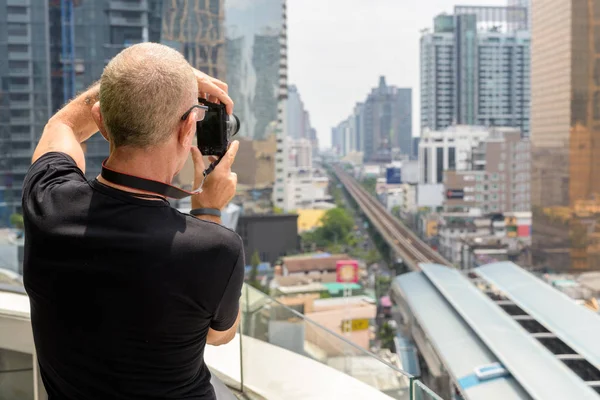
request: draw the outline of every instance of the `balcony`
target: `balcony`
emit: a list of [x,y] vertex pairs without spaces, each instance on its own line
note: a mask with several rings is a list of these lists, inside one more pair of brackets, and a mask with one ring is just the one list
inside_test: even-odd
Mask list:
[[5,20],[9,23],[30,23],[30,16],[27,14],[8,14]]
[[7,39],[7,43],[10,44],[27,44],[27,45],[31,43],[31,39],[28,35],[26,36],[9,35]]
[[[394,365],[355,345],[339,335],[327,329],[253,288],[245,285],[241,297],[242,320],[239,331],[233,341],[226,345],[217,347],[207,346],[205,350],[205,360],[216,379],[213,383],[220,399],[233,399],[230,389],[240,398],[265,399],[285,399],[290,400],[320,398],[367,399],[442,400],[415,378],[402,371],[399,365]],[[0,364],[9,385],[0,385],[0,398],[5,398],[2,390],[24,393],[23,399],[45,399],[45,392],[40,382],[29,318],[29,302],[17,277],[13,283],[0,283],[0,352],[10,364]]]
[[110,25],[117,26],[143,27],[147,26],[147,19],[145,14],[141,13],[140,12],[140,16],[136,17],[130,17],[114,16],[112,15],[109,17]]
[[[10,120],[10,124],[13,125],[28,125],[32,124],[32,120],[31,117],[11,117]],[[12,87],[16,86],[18,85],[15,85],[11,85],[11,89],[12,91]],[[30,87],[27,85],[19,85],[18,86],[25,86]]]
[[9,92],[14,93],[27,93],[31,92],[31,85],[18,85],[13,83],[13,84],[8,87]]
[[117,11],[133,11],[148,12],[148,4],[146,0],[141,0],[137,2],[126,1],[118,0],[111,0],[108,5],[108,9],[112,11],[112,10]]
[[32,106],[30,101],[17,101],[11,100],[10,103],[10,109],[17,110],[24,109],[28,110],[32,109]]
[[8,55],[8,60],[11,61],[30,61],[31,59],[31,53],[32,52],[29,51],[25,52],[9,52]]

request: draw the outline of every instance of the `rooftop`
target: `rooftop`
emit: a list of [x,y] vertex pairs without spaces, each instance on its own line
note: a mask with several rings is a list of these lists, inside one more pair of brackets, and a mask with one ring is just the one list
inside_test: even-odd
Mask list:
[[343,253],[338,255],[319,255],[308,257],[283,257],[283,264],[289,273],[316,271],[336,271],[336,262],[342,260],[348,260],[351,258]]
[[[466,275],[458,270],[434,264],[421,264],[422,271],[396,277],[392,287],[392,295],[398,304],[405,304],[418,325],[424,332],[454,383],[466,399],[521,399],[525,398],[542,399],[558,398],[597,399],[600,392],[600,372],[598,368],[600,348],[596,333],[600,331],[600,317],[513,263],[503,262],[479,267]],[[476,369],[495,363],[509,375],[483,384],[477,380]],[[418,335],[414,338],[421,351],[427,346]],[[430,356],[424,357],[429,366],[436,363]]]

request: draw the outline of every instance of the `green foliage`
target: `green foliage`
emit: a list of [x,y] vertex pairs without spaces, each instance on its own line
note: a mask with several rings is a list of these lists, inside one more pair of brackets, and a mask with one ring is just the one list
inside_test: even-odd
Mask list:
[[381,260],[381,257],[378,252],[374,249],[370,249],[367,253],[367,255],[363,258],[367,264],[368,265],[375,263]]
[[328,291],[324,291],[320,293],[320,298],[323,299],[331,298],[332,297],[330,293]]
[[323,249],[327,249],[332,252],[338,252],[342,250],[344,245],[348,245],[356,241],[350,236],[354,223],[353,219],[344,208],[337,207],[329,210],[324,214],[321,220],[321,226],[313,231],[304,233],[302,237],[303,246],[305,250],[314,243],[317,248]]
[[23,215],[15,213],[15,214],[10,215],[9,219],[10,223],[13,227],[17,229],[22,230],[24,229],[24,224]]
[[322,218],[322,226],[321,228],[323,237],[328,241],[334,243],[345,242],[348,235],[351,231],[354,225],[354,221],[345,209],[337,207],[327,211]]
[[255,250],[251,258],[251,268],[250,273],[248,279],[248,284],[253,287],[263,292],[267,293],[266,288],[262,285],[258,279],[258,267],[261,261],[258,251]]
[[392,279],[390,277],[386,276],[376,276],[375,286],[376,292],[376,294],[378,298],[387,294],[389,291]]
[[394,206],[391,211],[393,213],[391,214],[397,217],[400,217],[400,206]]
[[283,209],[282,209],[278,207],[274,206],[273,209],[273,213],[276,214],[282,214],[284,213]]
[[381,347],[392,350],[394,346],[394,342],[395,332],[394,328],[386,321],[380,328],[378,334],[379,338],[381,342]]
[[364,178],[361,182],[363,186],[371,195],[376,196],[376,190],[377,178],[371,177],[367,177],[369,178]]

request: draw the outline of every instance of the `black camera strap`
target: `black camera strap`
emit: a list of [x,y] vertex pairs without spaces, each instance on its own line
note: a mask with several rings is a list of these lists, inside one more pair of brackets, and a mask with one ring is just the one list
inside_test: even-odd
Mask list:
[[175,199],[182,199],[186,197],[201,193],[203,184],[206,178],[214,169],[220,160],[220,158],[211,163],[209,167],[203,172],[203,179],[199,188],[193,191],[189,191],[161,182],[143,178],[123,173],[113,170],[106,166],[106,159],[102,164],[101,176],[107,181],[117,185],[153,193]]

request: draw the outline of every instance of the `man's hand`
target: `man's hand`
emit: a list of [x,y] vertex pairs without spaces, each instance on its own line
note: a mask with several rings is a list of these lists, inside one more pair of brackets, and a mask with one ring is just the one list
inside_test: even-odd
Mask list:
[[[221,210],[226,207],[235,195],[237,183],[237,175],[231,171],[231,167],[235,159],[239,146],[239,141],[233,141],[230,145],[227,152],[211,174],[207,176],[202,188],[202,192],[192,197],[192,208],[212,208]],[[202,181],[203,177],[203,173],[206,168],[199,149],[194,145],[191,150],[194,167],[194,189],[198,188]],[[212,163],[217,158],[211,157],[209,159]]]
[[227,113],[231,115],[233,111],[234,104],[232,100],[227,94],[228,90],[227,84],[215,78],[213,78],[202,72],[196,69],[193,70],[198,82],[198,87],[199,97],[204,98],[211,102],[216,103],[220,102],[226,106]]

